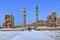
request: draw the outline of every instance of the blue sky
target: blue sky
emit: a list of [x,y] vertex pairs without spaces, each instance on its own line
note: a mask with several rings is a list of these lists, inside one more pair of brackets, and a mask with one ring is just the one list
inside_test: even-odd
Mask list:
[[46,17],[54,11],[58,12],[57,13],[57,16],[60,17],[60,0],[0,0],[0,26],[2,26],[4,21],[4,15],[7,14],[12,14],[15,18],[14,17],[15,20],[14,21],[15,25],[23,25],[23,12],[22,11],[25,6],[27,11],[26,12],[27,17],[26,18],[26,24],[30,24],[35,22],[36,20],[35,21],[36,17],[35,12],[36,9],[35,8],[37,4],[39,8],[38,11],[39,16],[38,17],[39,20],[46,20]]

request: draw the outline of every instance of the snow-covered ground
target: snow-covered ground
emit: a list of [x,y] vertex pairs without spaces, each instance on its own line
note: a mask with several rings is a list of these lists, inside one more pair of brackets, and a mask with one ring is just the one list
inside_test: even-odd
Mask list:
[[33,31],[0,31],[0,40],[60,40],[60,31],[37,31],[31,30]]

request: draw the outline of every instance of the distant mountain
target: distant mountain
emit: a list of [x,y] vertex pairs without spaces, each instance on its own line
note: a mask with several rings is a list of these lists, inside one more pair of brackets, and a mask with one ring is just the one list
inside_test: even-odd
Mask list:
[[[39,20],[38,22],[38,26],[46,26],[47,25],[47,21],[43,20]],[[57,18],[57,25],[60,26],[60,18]],[[28,25],[34,25],[35,27],[36,23],[36,22],[33,23]]]
[[[41,20],[38,21],[38,26],[46,26],[47,21]],[[36,23],[36,22],[33,23],[28,25],[34,25],[35,27]]]

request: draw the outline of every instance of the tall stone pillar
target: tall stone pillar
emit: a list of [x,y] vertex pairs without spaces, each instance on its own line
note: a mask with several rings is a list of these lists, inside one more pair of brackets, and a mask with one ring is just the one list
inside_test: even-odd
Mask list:
[[23,9],[24,21],[24,26],[26,29],[26,8]]
[[38,4],[36,7],[36,27],[38,24]]

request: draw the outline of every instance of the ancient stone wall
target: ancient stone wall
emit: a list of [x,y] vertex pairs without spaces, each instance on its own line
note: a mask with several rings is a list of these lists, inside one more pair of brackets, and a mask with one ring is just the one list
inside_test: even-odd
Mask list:
[[14,16],[10,15],[5,15],[5,17],[3,25],[4,28],[13,28],[14,26]]
[[57,27],[57,19],[56,12],[53,12],[51,16],[50,14],[47,18],[47,26],[50,27]]

